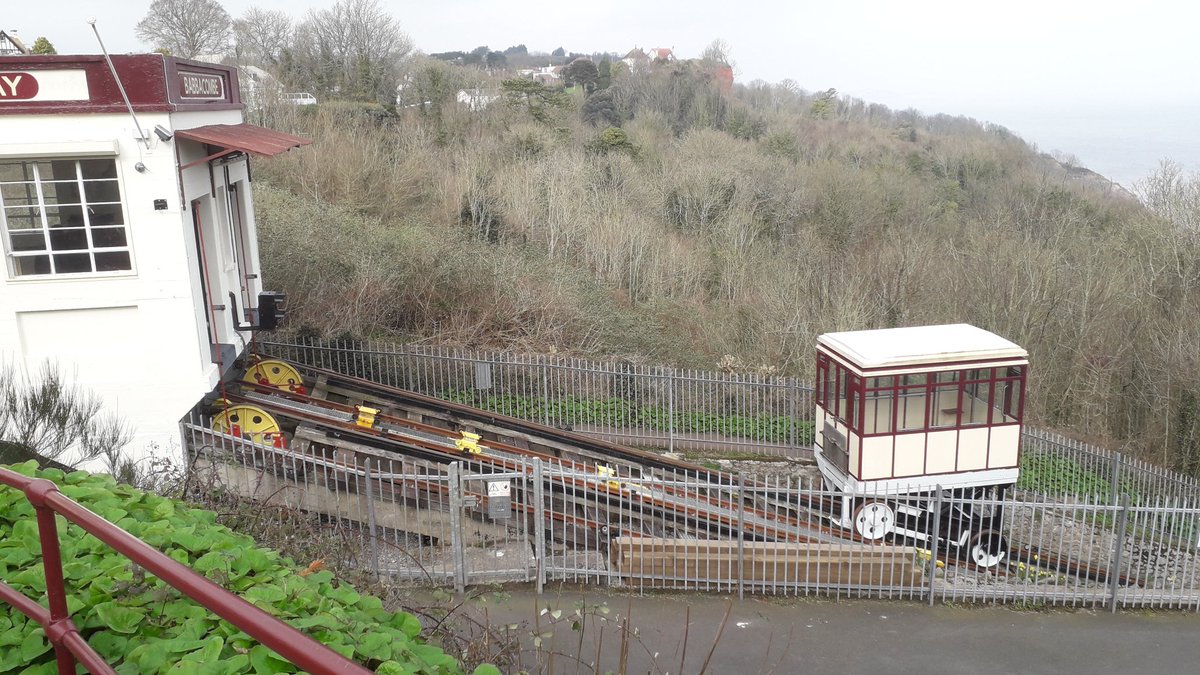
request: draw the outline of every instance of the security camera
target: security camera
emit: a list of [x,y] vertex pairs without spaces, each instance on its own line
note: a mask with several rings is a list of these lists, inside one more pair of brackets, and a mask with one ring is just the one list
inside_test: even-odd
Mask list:
[[173,135],[169,130],[161,125],[155,125],[154,132],[161,142],[166,142],[172,139]]

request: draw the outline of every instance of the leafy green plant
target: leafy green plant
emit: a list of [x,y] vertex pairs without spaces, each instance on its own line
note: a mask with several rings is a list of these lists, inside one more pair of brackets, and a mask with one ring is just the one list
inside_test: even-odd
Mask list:
[[[1049,495],[1066,495],[1100,497],[1109,497],[1112,492],[1112,484],[1110,478],[1101,475],[1068,458],[1044,453],[1024,453],[1021,459],[1021,470],[1017,488]],[[1137,494],[1132,483],[1122,480],[1119,487],[1121,493],[1129,495],[1133,501],[1137,502]]]
[[[50,469],[38,471],[33,461],[11,467],[22,474],[52,479],[66,495],[142,540],[347,657],[383,673],[451,674],[461,672],[455,659],[420,639],[421,623],[409,613],[387,611],[379,598],[362,595],[327,571],[311,573],[271,550],[258,548],[252,539],[215,523],[216,514],[116,483],[110,476]],[[70,614],[83,636],[120,673],[296,673],[296,667],[74,525],[60,522],[60,539]],[[22,593],[46,605],[46,587],[33,508],[18,490],[0,488],[0,577]],[[0,617],[0,673],[54,673],[54,654],[39,624],[14,611]],[[487,665],[475,673],[498,673]]]

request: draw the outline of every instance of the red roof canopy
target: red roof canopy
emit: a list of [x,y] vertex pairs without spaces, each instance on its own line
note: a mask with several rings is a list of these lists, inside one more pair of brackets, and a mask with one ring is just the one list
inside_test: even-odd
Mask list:
[[175,136],[233,150],[238,150],[264,156],[275,156],[291,149],[313,143],[309,139],[250,124],[217,124],[175,131]]

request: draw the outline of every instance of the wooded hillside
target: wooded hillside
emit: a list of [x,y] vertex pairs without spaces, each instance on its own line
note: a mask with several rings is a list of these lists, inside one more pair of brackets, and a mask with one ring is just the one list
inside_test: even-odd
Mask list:
[[[408,74],[410,107],[391,109],[324,102],[314,109],[269,109],[263,121],[313,137],[314,147],[259,166],[256,195],[267,284],[289,293],[291,328],[327,335],[351,334],[532,351],[582,352],[701,367],[723,364],[808,375],[818,332],[961,321],[982,326],[1029,348],[1033,365],[1032,412],[1038,423],[1152,456],[1195,474],[1200,463],[1200,183],[1168,168],[1139,188],[1151,209],[1091,173],[1040,154],[1008,130],[945,114],[929,117],[788,86],[757,83],[720,95],[706,61],[684,61],[635,73],[614,67],[609,88],[559,90],[527,80],[489,81],[484,73],[413,57]],[[475,110],[454,100],[461,89],[485,92]]]

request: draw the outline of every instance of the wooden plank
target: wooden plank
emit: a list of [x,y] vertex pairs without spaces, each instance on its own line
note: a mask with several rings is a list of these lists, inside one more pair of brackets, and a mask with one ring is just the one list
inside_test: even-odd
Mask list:
[[853,544],[743,542],[743,564],[739,564],[738,542],[725,540],[684,540],[655,538],[617,537],[610,552],[613,566],[622,576],[655,579],[684,579],[702,582],[735,582],[740,578],[745,582],[856,585],[914,586],[920,584],[924,574],[923,565],[919,564],[916,548],[903,546]]

